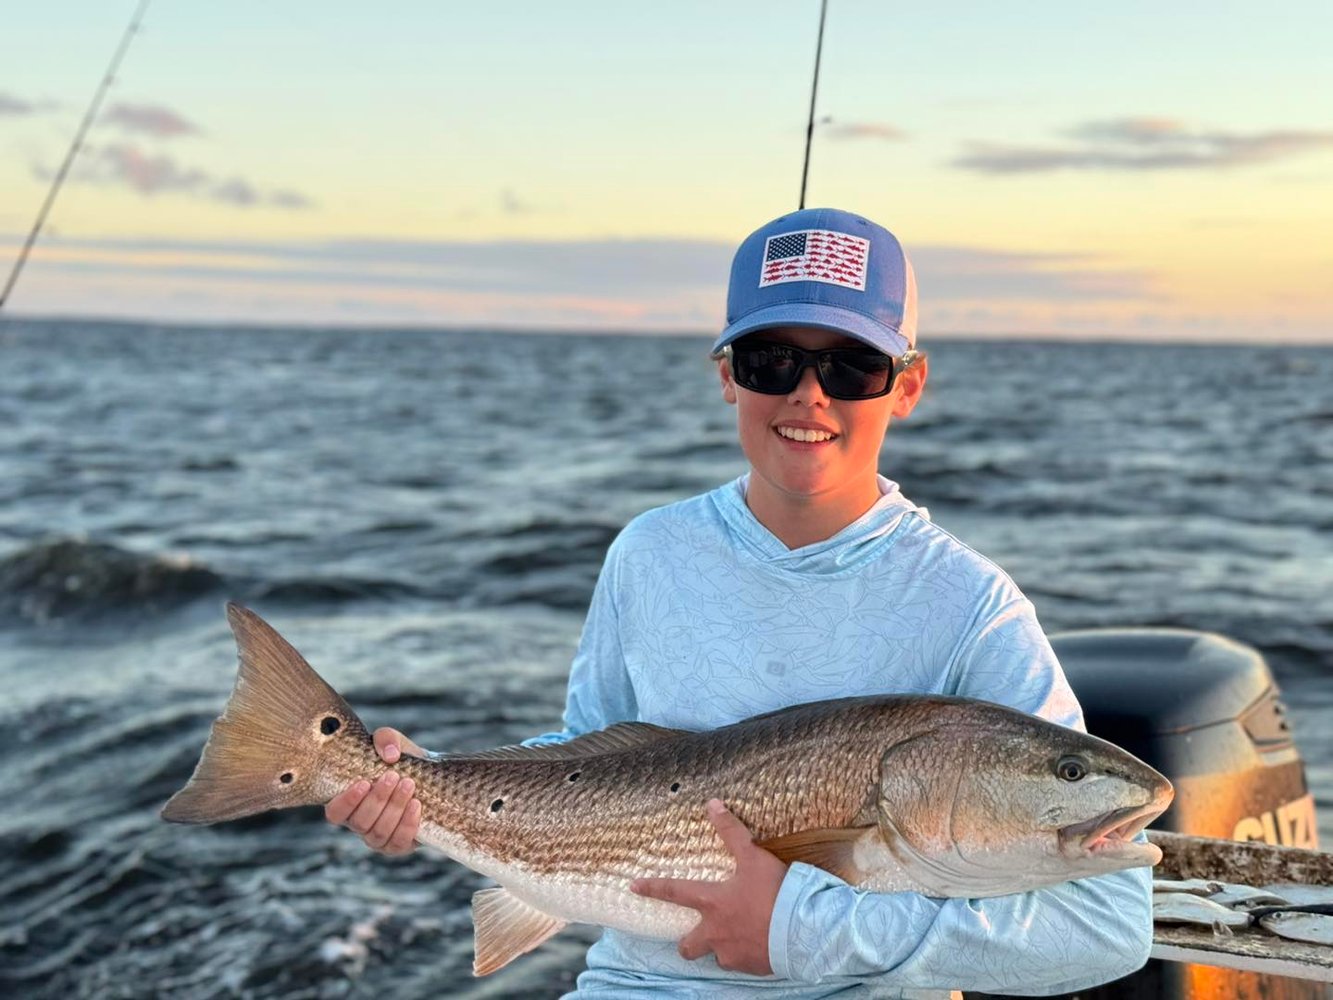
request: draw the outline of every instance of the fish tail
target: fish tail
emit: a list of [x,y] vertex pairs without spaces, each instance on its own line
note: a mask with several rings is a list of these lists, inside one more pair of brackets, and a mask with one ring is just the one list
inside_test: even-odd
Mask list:
[[[235,686],[221,716],[214,722],[200,759],[189,782],[167,802],[160,814],[171,822],[207,824],[237,818],[273,809],[324,803],[339,790],[336,761],[367,755],[374,760],[373,745],[363,725],[348,705],[272,627],[248,609],[229,602],[226,612],[238,646],[239,668]],[[348,753],[349,744],[365,744]]]

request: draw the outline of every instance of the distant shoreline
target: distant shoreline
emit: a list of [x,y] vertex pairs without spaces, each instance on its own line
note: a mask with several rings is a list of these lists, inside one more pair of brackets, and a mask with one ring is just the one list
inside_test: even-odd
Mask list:
[[[0,339],[7,324],[24,324],[37,326],[80,325],[122,328],[137,327],[176,332],[265,331],[277,333],[366,333],[371,334],[398,333],[456,335],[464,334],[495,335],[694,339],[707,343],[716,333],[710,329],[625,329],[569,326],[563,327],[389,323],[378,324],[325,322],[316,323],[264,322],[245,320],[212,320],[52,314],[48,315],[10,314],[0,316]],[[938,342],[965,343],[1006,343],[1035,346],[1060,344],[1122,346],[1127,343],[1145,347],[1230,347],[1251,349],[1262,347],[1333,349],[1333,331],[1323,340],[1273,334],[1258,344],[1252,339],[1148,336],[1132,332],[1077,335],[1054,332],[999,332],[995,333],[927,331],[920,336],[924,348]]]

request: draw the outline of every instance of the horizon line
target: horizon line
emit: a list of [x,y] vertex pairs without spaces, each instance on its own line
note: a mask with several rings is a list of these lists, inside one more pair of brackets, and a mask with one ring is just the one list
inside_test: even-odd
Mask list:
[[[176,328],[177,332],[239,330],[284,333],[364,333],[484,334],[550,336],[583,336],[633,338],[654,337],[679,339],[716,337],[718,330],[704,328],[618,329],[603,327],[550,326],[487,324],[454,325],[434,322],[371,323],[343,321],[313,322],[153,318],[80,314],[0,314],[0,338],[7,323],[28,323],[44,325],[63,323],[127,327]],[[1139,346],[1255,347],[1253,341],[1237,337],[1217,337],[1178,335],[1148,335],[1134,331],[1079,334],[1056,331],[1014,331],[992,332],[938,330],[921,337],[925,351],[934,338],[951,342],[1000,342],[1004,343],[1117,345],[1127,342]],[[1298,334],[1283,337],[1280,333],[1261,346],[1315,348],[1333,348],[1333,339],[1316,339]]]

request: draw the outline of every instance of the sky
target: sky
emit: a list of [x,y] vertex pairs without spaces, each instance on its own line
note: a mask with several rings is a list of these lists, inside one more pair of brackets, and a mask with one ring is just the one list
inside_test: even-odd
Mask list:
[[[175,322],[475,327],[705,332],[722,326],[729,257],[746,233],[797,206],[819,6],[817,0],[738,0],[348,3],[154,0],[6,311],[14,316],[93,316]],[[1327,0],[1086,4],[1060,2],[919,4],[829,0],[807,205],[849,208],[888,226],[906,245],[918,275],[921,339],[946,335],[1333,343],[1333,8]],[[15,0],[0,36],[0,281],[5,277],[135,5],[134,0]]]

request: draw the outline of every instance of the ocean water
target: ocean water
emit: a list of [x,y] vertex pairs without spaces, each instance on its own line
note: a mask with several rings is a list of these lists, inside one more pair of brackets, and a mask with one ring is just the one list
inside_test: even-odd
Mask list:
[[[592,931],[569,931],[488,979],[472,980],[469,899],[480,880],[440,857],[382,860],[310,809],[199,829],[161,823],[156,810],[186,778],[234,680],[234,649],[221,609],[237,598],[266,615],[373,725],[395,724],[429,748],[470,749],[510,742],[557,725],[565,673],[602,555],[619,528],[637,512],[713,487],[745,469],[702,339],[402,331],[191,329],[119,324],[12,321],[0,328],[0,713],[7,736],[0,750],[0,993],[28,997],[551,996],[571,983]],[[890,431],[881,467],[942,524],[1005,566],[1034,601],[1047,631],[1096,626],[1166,625],[1218,631],[1261,649],[1284,692],[1317,801],[1321,843],[1333,839],[1333,349],[942,341],[931,345],[931,383],[917,414]]]

